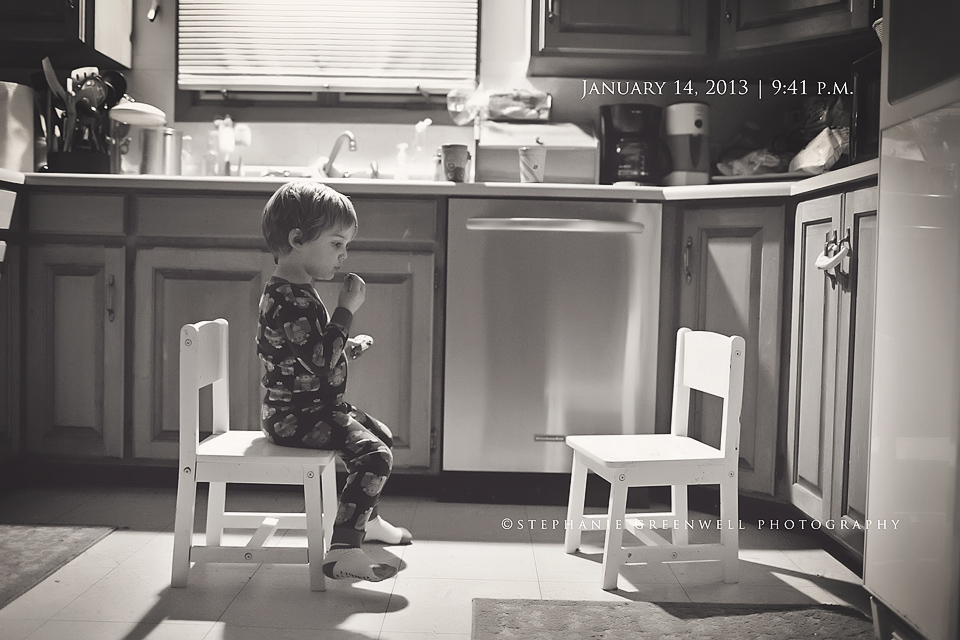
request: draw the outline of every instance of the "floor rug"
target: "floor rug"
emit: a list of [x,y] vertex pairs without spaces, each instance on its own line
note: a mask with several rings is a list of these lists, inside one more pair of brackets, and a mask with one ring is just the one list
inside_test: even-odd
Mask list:
[[763,605],[741,604],[619,602],[592,601],[499,599],[474,598],[473,604],[472,640],[497,640],[512,639],[535,640],[575,639],[632,640],[646,639],[669,640],[691,639],[700,640],[802,640],[821,638],[827,640],[874,640],[872,622],[853,608],[836,605]]
[[95,526],[0,525],[0,608],[5,606],[102,539],[112,531],[113,527]]

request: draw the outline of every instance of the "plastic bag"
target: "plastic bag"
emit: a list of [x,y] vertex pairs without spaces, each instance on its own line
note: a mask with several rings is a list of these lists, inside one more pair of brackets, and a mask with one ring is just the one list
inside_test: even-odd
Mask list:
[[548,121],[552,104],[552,98],[549,94],[535,90],[519,89],[491,92],[480,86],[464,86],[451,90],[447,95],[447,108],[452,120],[458,125],[467,125],[479,116],[485,119],[501,121]]
[[750,152],[738,159],[718,162],[716,166],[721,174],[727,176],[746,176],[777,172],[781,171],[781,157],[767,149],[759,149]]
[[828,170],[836,164],[842,154],[849,149],[849,129],[844,127],[834,129],[827,126],[816,137],[793,158],[789,165],[789,171],[793,172],[798,171],[816,175]]

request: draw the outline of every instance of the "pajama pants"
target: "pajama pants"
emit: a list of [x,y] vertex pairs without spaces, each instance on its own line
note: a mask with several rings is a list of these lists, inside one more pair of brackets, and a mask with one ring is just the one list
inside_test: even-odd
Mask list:
[[367,520],[377,517],[377,508],[381,491],[391,472],[393,460],[391,448],[393,443],[391,431],[381,422],[350,405],[339,405],[345,409],[349,407],[349,413],[291,412],[292,407],[269,412],[270,422],[274,427],[273,434],[264,429],[277,445],[335,451],[345,464],[348,474],[345,486],[340,496],[336,519],[333,527],[332,544],[360,547]]
[[391,449],[393,443],[391,431],[381,422],[355,408],[350,413],[351,419],[346,426],[334,432],[329,448],[337,451],[346,466],[348,473],[345,486],[340,496],[331,544],[344,544],[359,547],[363,538],[365,525],[368,520],[376,517],[381,491],[392,470],[393,457]]

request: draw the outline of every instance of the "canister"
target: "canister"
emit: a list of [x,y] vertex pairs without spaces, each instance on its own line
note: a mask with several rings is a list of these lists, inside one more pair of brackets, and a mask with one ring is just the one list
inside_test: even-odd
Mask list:
[[141,162],[140,173],[155,175],[181,175],[181,158],[183,139],[183,131],[166,127],[144,128],[141,133]]

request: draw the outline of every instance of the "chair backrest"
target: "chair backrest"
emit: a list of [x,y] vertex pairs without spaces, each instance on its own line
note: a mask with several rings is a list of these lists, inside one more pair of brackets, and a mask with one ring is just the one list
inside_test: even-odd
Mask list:
[[676,435],[688,436],[691,390],[697,390],[723,399],[720,449],[728,461],[738,462],[744,371],[744,360],[745,344],[742,337],[681,328],[677,335],[677,340],[671,432]]
[[223,317],[215,320],[183,325],[180,334],[180,459],[195,457],[199,439],[199,421],[200,413],[199,392],[201,388],[212,385],[212,405],[213,433],[221,433],[229,430],[229,398],[228,323]]

